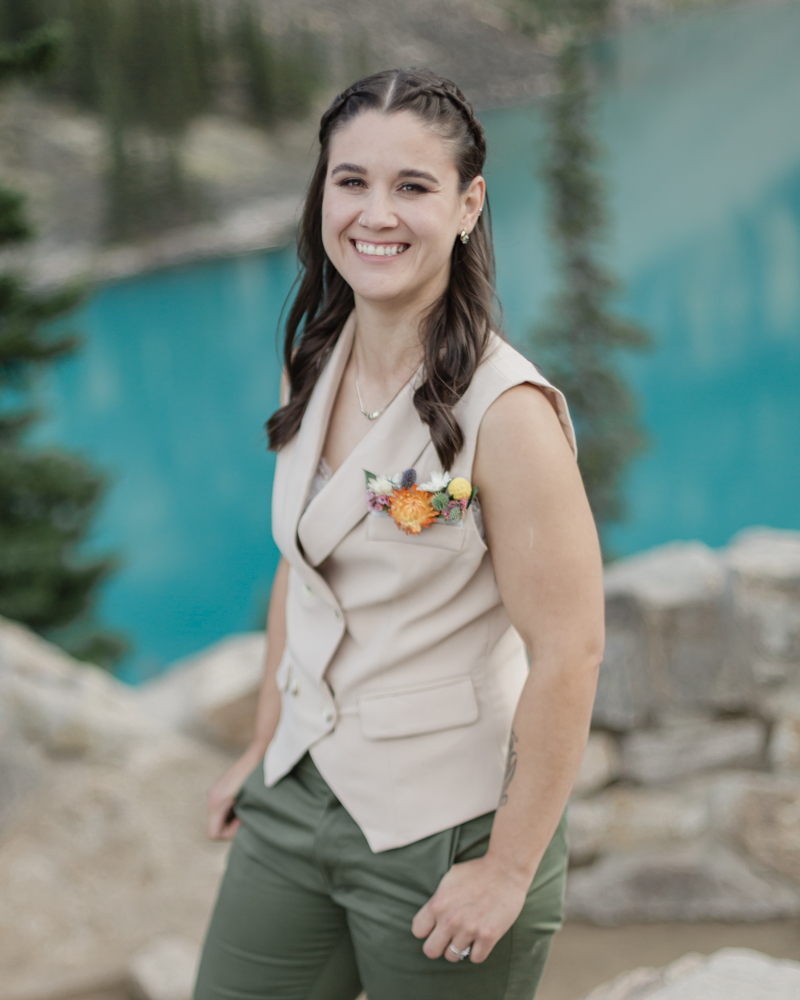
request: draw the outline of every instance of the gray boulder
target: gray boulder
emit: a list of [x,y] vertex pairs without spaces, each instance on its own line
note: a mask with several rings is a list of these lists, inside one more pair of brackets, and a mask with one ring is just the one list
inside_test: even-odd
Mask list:
[[612,564],[605,572],[608,638],[607,652],[601,671],[594,713],[594,724],[622,730],[638,727],[675,706],[736,710],[750,704],[754,693],[749,667],[730,638],[732,615],[725,564],[715,552],[698,541],[665,545]]
[[197,943],[173,934],[153,939],[132,957],[128,970],[128,988],[135,1000],[191,1000],[198,963],[199,955]]
[[634,781],[648,785],[674,781],[693,774],[714,769],[755,766],[761,763],[765,751],[766,729],[760,720],[743,718],[724,721],[689,722],[660,729],[647,730],[626,734],[621,743],[622,775]]
[[613,981],[592,991],[584,1000],[795,1000],[800,994],[800,962],[782,961],[749,949],[726,948],[707,957],[690,953],[663,969],[638,969],[624,974]]
[[642,788],[614,787],[590,798],[572,800],[568,813],[570,856],[572,863],[583,863],[597,856],[633,850],[654,849],[691,842],[707,833],[712,823],[708,792],[702,787],[659,790]]
[[731,575],[735,613],[739,623],[744,654],[751,663],[757,682],[768,684],[790,680],[800,681],[800,532],[785,531],[763,528],[752,528],[738,534],[723,555]]
[[129,688],[99,668],[76,661],[57,647],[16,623],[0,618],[0,723],[7,738],[17,737],[37,745],[50,755],[79,757],[100,761],[121,760],[144,739],[153,733],[153,727],[139,707]]
[[701,842],[658,851],[641,851],[623,855],[609,855],[590,867],[571,871],[567,884],[566,909],[569,919],[609,924],[643,921],[753,921],[791,917],[800,915],[800,892],[783,881],[768,879],[753,870],[744,859],[717,844]]
[[229,636],[198,653],[177,662],[163,674],[138,688],[136,694],[140,706],[149,718],[164,728],[207,740],[227,749],[235,750],[244,748],[252,740],[259,691],[263,674],[266,645],[265,632],[253,632]]
[[603,788],[617,778],[620,773],[620,756],[615,738],[607,732],[597,731],[590,733],[580,766],[573,785],[573,795],[586,795]]

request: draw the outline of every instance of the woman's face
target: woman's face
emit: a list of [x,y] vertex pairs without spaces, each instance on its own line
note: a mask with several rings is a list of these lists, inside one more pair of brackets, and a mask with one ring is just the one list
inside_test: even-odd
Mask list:
[[466,192],[459,192],[459,178],[449,145],[410,112],[383,113],[369,110],[357,116],[331,138],[322,209],[322,240],[328,257],[359,298],[403,307],[418,301],[423,307],[436,299],[448,285],[452,246],[462,230],[472,231],[483,202],[485,187],[482,176],[474,178]]

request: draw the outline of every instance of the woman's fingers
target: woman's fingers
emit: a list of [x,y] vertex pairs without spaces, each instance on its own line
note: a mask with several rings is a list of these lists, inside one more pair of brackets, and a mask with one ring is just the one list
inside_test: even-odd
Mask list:
[[417,913],[413,919],[412,924],[412,932],[416,938],[427,938],[435,926],[436,920],[432,913],[429,900]]

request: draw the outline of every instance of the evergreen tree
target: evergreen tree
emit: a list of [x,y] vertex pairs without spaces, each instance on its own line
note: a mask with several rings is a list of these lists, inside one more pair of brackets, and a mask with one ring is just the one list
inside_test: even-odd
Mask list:
[[[78,551],[104,490],[105,480],[76,457],[51,450],[36,450],[26,446],[25,433],[38,416],[27,401],[31,378],[37,370],[75,349],[79,340],[73,335],[51,333],[50,323],[74,308],[79,298],[75,290],[33,295],[17,276],[7,273],[0,275],[0,615],[17,620],[52,638],[61,637],[72,653],[108,666],[125,646],[118,637],[95,630],[90,621],[95,590],[113,568],[113,560],[81,558]],[[56,33],[45,28],[0,49],[0,81],[43,71],[52,63],[58,48]],[[0,186],[0,249],[17,244],[30,236],[21,196]]]
[[626,468],[645,444],[634,397],[617,368],[619,351],[645,349],[651,342],[646,330],[616,315],[611,303],[620,286],[602,261],[601,250],[607,224],[604,187],[597,165],[601,152],[593,134],[595,123],[586,52],[589,39],[608,22],[609,0],[525,0],[523,27],[537,33],[550,32],[559,42],[556,71],[558,89],[548,106],[550,133],[545,175],[548,188],[551,228],[557,247],[562,286],[553,303],[552,319],[533,330],[535,353],[545,372],[567,395],[575,421],[579,447],[579,463],[590,502],[602,536],[604,527],[624,517],[623,478]]

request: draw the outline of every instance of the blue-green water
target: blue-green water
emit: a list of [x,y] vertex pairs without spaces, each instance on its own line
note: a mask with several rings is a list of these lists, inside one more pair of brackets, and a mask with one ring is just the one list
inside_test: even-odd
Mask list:
[[[600,116],[613,214],[607,257],[626,285],[619,307],[651,329],[657,346],[650,354],[622,362],[640,399],[651,447],[628,477],[629,518],[609,536],[615,550],[628,553],[673,539],[696,538],[721,546],[736,530],[754,523],[800,529],[800,121],[800,4],[731,10],[635,29],[598,50],[602,79]],[[98,523],[94,545],[121,551],[125,568],[105,587],[100,612],[107,621],[129,633],[137,645],[122,674],[136,680],[230,632],[254,627],[261,619],[277,554],[270,538],[270,484],[274,458],[265,451],[262,424],[276,404],[279,368],[274,337],[279,312],[296,270],[289,250],[180,269],[108,286],[98,292],[79,317],[88,339],[81,356],[62,364],[42,392],[51,417],[38,436],[78,447],[118,476]],[[511,339],[520,340],[545,313],[554,284],[538,165],[543,133],[539,108],[485,113],[490,150],[487,178],[494,212],[499,290]]]

